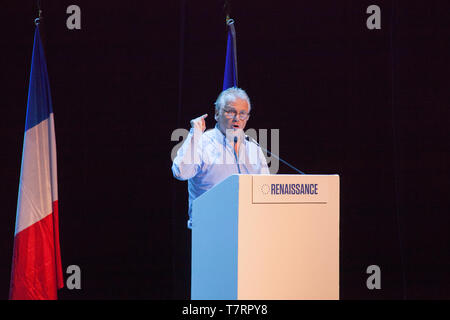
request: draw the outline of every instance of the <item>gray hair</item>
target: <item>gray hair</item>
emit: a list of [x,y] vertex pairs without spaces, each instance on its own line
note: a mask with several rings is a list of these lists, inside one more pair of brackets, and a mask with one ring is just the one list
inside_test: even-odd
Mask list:
[[229,103],[234,101],[239,98],[247,101],[249,108],[249,112],[251,108],[251,105],[250,100],[247,94],[243,89],[235,87],[231,87],[221,92],[218,97],[215,103],[215,111],[219,111]]

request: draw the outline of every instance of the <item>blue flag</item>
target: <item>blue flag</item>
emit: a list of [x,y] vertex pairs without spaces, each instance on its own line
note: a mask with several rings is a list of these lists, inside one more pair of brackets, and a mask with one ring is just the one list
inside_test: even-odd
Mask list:
[[224,76],[223,87],[223,91],[231,87],[238,87],[238,82],[237,59],[236,36],[234,25],[234,19],[227,19],[228,33],[226,58]]

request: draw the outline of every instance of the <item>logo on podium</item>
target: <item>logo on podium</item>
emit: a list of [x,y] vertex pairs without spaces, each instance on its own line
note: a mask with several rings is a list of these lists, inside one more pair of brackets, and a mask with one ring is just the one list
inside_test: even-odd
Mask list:
[[261,190],[264,195],[267,195],[270,191],[270,186],[268,184],[264,184],[261,186]]

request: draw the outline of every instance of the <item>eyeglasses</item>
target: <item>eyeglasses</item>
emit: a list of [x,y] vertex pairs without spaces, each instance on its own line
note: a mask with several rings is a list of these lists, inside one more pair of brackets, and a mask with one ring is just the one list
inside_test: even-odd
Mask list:
[[223,109],[223,114],[224,114],[226,118],[232,119],[238,116],[238,119],[242,120],[246,120],[249,118],[250,114],[246,112],[242,111],[238,114],[236,110],[230,109],[232,110],[227,109]]

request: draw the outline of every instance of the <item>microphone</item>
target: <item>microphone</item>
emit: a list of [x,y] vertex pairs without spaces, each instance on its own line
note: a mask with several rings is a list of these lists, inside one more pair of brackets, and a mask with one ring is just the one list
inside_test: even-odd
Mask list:
[[236,144],[238,141],[238,137],[236,136],[234,136],[234,146],[233,150],[236,161],[237,166],[238,170],[238,173],[241,174],[240,168],[239,165],[237,156],[236,151]]
[[[273,156],[288,166],[292,169],[303,175],[305,173],[296,168],[287,162],[282,159],[278,156],[270,151],[262,147],[251,137],[247,135],[245,135],[245,139],[254,143],[258,146],[264,151],[272,156]],[[237,138],[238,137],[235,137],[235,142]]]

